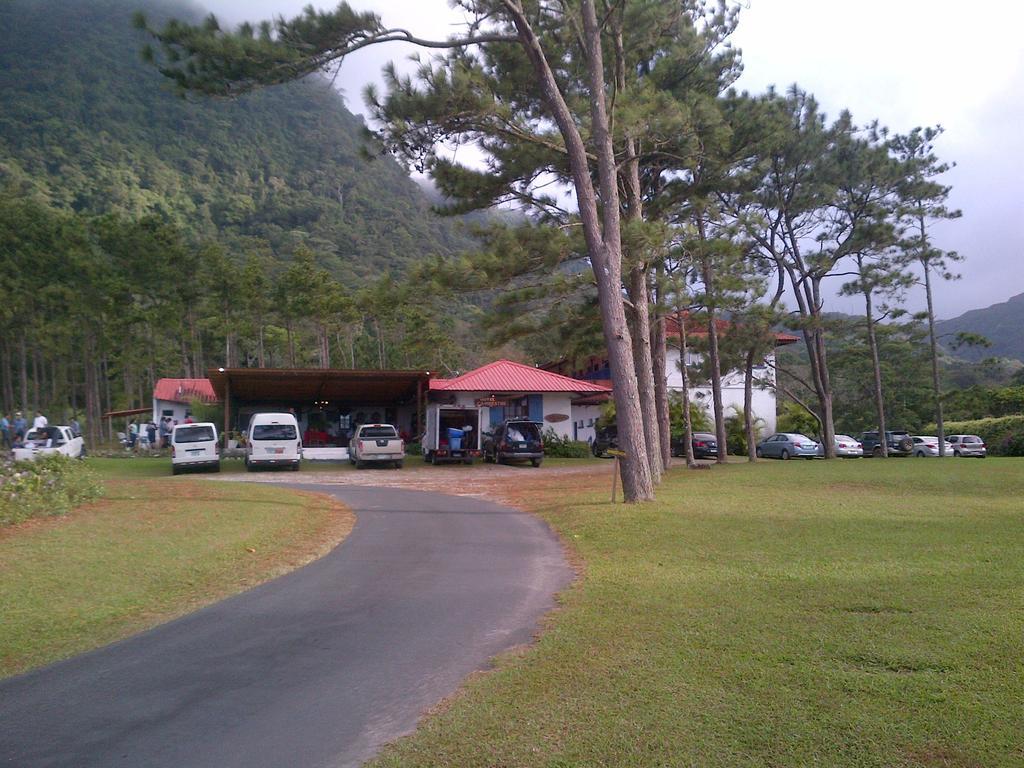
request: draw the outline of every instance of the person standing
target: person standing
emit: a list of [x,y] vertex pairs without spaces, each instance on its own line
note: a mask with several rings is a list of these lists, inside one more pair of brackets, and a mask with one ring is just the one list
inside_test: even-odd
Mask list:
[[69,425],[73,435],[76,437],[81,436],[81,426],[78,420],[76,415],[73,415],[71,421]]
[[169,417],[162,417],[159,426],[159,448],[163,448],[167,447],[167,437],[169,430],[168,421],[169,423]]
[[150,451],[156,448],[157,430],[156,424],[154,422],[150,421],[146,427]]
[[12,439],[12,426],[11,422],[8,418],[6,413],[0,415],[0,435],[2,435],[2,439],[3,447],[10,450],[13,446]]
[[130,421],[128,429],[128,447],[134,449],[137,441],[139,431],[139,427],[134,421]]
[[33,422],[33,430],[45,430],[48,425],[48,421],[46,417],[40,412],[42,411],[36,410]]
[[13,426],[14,436],[24,438],[27,428],[27,423],[21,411],[17,411],[15,415]]

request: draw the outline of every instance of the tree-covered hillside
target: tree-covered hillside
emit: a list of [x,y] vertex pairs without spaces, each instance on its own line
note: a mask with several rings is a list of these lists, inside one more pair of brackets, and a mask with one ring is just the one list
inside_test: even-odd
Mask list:
[[955,318],[938,322],[937,329],[947,346],[956,339],[956,334],[965,333],[981,335],[991,343],[991,347],[963,347],[957,350],[955,354],[966,359],[975,361],[990,357],[1009,358],[1024,361],[1024,294],[1019,294],[1002,303],[995,304],[986,308],[971,310]]
[[319,78],[266,90],[231,101],[177,96],[155,69],[139,60],[146,36],[132,27],[132,14],[141,8],[154,20],[170,16],[198,18],[202,11],[166,0],[6,0],[0,4],[0,186],[21,191],[34,189],[54,206],[90,214],[113,213],[133,218],[152,213],[168,219],[196,238],[221,240],[231,253],[266,249],[262,239],[279,258],[286,258],[303,242],[324,266],[345,281],[381,274],[429,253],[447,253],[467,244],[456,223],[433,215],[425,195],[390,157],[367,158],[363,122],[348,112],[332,86]]

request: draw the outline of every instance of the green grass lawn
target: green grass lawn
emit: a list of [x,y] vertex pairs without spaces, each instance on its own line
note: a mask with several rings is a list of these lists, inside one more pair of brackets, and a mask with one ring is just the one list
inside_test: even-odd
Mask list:
[[327,551],[351,530],[352,514],[328,497],[255,484],[205,482],[184,477],[157,480],[152,477],[169,475],[169,460],[88,460],[105,478],[103,499],[60,516],[0,528],[0,678],[104,644],[161,622],[290,570]]
[[1011,459],[963,460],[892,459],[825,462],[767,462],[670,473],[653,504],[639,506],[610,505],[604,481],[568,493],[554,481],[522,491],[521,503],[548,519],[579,558],[583,573],[535,647],[499,660],[493,673],[476,678],[441,712],[428,717],[415,735],[387,749],[376,766],[1024,766],[1024,461]]

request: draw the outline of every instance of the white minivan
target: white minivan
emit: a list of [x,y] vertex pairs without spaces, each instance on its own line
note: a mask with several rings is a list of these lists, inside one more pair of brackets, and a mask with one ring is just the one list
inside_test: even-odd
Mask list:
[[176,475],[183,470],[193,468],[207,468],[220,472],[220,448],[215,424],[208,423],[191,423],[174,425],[170,441],[172,465],[172,474]]
[[265,466],[290,466],[294,471],[299,469],[302,451],[302,446],[296,417],[289,413],[256,413],[251,416],[246,435],[246,447],[245,464],[248,471]]

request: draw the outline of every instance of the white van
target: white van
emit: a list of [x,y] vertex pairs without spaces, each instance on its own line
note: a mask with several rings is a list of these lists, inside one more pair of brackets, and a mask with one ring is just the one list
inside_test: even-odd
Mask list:
[[174,425],[170,440],[172,464],[172,474],[178,475],[183,469],[196,468],[208,468],[220,472],[220,450],[216,427],[213,423],[190,423]]
[[248,472],[262,466],[290,466],[292,470],[299,470],[302,451],[302,447],[298,424],[295,415],[288,413],[257,413],[252,415],[246,434],[246,447],[245,464]]

